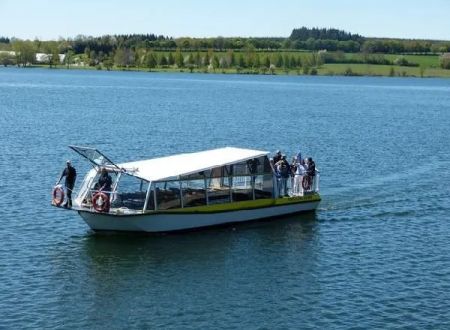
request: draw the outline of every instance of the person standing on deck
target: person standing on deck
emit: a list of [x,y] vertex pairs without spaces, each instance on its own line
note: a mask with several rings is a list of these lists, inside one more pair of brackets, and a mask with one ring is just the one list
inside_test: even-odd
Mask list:
[[274,164],[278,163],[282,158],[282,154],[280,150],[277,150],[274,157],[273,158]]
[[72,165],[70,160],[67,160],[66,165],[67,165],[65,169],[63,171],[57,183],[55,184],[57,185],[59,184],[63,177],[65,177],[65,186],[67,198],[65,203],[61,206],[68,208],[72,208],[72,193],[74,186],[76,178],[76,170]]
[[283,154],[281,160],[278,161],[275,165],[279,174],[279,187],[278,185],[279,192],[279,197],[288,196],[288,180],[290,176],[290,165],[286,158],[286,155]]

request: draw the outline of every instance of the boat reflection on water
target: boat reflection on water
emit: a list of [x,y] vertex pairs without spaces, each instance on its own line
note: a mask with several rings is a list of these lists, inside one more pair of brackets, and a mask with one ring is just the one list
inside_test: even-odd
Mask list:
[[180,232],[160,234],[150,233],[131,233],[115,231],[89,234],[83,241],[83,250],[93,266],[101,268],[106,264],[110,270],[109,261],[114,260],[116,268],[121,261],[129,268],[139,268],[143,266],[152,268],[152,265],[173,263],[181,265],[191,263],[200,265],[206,262],[224,260],[236,253],[257,254],[261,253],[275,245],[282,247],[286,244],[291,244],[294,240],[297,245],[306,247],[310,244],[314,244],[314,233],[317,229],[317,216],[313,211],[299,215],[282,217],[278,219],[262,220],[234,225],[228,225],[204,229],[192,230],[188,232]]
[[[240,302],[253,294],[257,284],[260,292],[263,286],[268,299],[277,299],[281,284],[288,293],[293,280],[297,289],[304,287],[306,291],[319,289],[316,276],[318,261],[317,235],[318,223],[314,212],[264,221],[192,231],[188,233],[152,234],[103,233],[99,235],[89,231],[85,236],[74,236],[51,253],[54,262],[50,276],[60,288],[57,293],[58,308],[68,312],[66,318],[68,324],[82,322],[107,322],[126,326],[131,313],[145,313],[152,322],[160,312],[170,314],[184,306],[189,309],[189,301],[195,297],[196,301],[193,306],[207,304],[208,299],[228,300],[223,295],[230,290],[239,293],[236,297]],[[286,283],[273,282],[273,278],[288,278]]]

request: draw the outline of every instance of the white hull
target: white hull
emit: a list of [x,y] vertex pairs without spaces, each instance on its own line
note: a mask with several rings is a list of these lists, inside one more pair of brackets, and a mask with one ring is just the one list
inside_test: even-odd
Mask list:
[[298,203],[244,210],[229,211],[225,212],[209,213],[150,213],[134,215],[116,215],[86,211],[79,211],[80,215],[89,226],[94,230],[127,231],[144,232],[165,232],[205,227],[225,224],[242,222],[291,214],[315,210],[320,201],[312,201],[308,202]]

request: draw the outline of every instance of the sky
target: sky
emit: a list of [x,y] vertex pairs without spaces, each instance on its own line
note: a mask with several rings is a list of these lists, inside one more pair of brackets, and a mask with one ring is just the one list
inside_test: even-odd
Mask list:
[[38,38],[44,40],[73,37],[81,34],[95,36],[114,34],[150,33],[175,37],[221,37],[288,37],[293,28],[304,27],[331,27],[341,29],[368,37],[385,37],[419,39],[439,39],[450,40],[450,0],[286,0],[282,1],[252,0],[228,0],[224,1],[204,0],[44,0],[0,0],[0,36],[30,39]]

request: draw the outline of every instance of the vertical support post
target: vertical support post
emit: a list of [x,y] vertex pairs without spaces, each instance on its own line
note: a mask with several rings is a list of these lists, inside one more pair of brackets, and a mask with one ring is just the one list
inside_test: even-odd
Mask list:
[[181,208],[184,208],[184,200],[183,195],[182,182],[180,179],[179,183],[180,195]]
[[319,182],[320,174],[316,172],[315,181],[316,179],[316,192],[319,193],[320,189]]
[[252,175],[251,178],[252,194],[252,198],[253,200],[257,199],[255,197],[255,179],[256,177]]
[[230,202],[233,202],[232,189],[233,180],[232,182],[232,176],[230,176],[228,177],[229,185],[229,190],[230,198]]
[[157,195],[156,197],[157,192],[156,187],[156,183],[153,187],[154,194],[153,199],[154,197],[154,206],[155,212],[158,208],[157,203]]
[[207,181],[206,177],[205,172],[203,173],[204,179],[204,187],[205,191],[206,205],[209,205],[209,199],[208,192]]
[[[146,195],[145,201],[143,209],[143,214],[147,209],[148,203],[149,197],[150,199],[151,186],[151,182],[148,182],[148,185]],[[141,186],[143,181],[144,180],[141,180]]]

